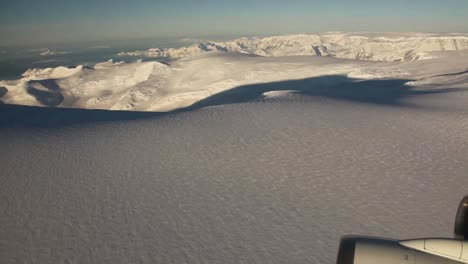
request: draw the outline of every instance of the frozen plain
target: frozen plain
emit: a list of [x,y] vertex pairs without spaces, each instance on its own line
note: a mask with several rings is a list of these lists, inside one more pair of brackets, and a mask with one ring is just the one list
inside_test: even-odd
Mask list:
[[[282,263],[334,263],[340,235],[357,234],[403,238],[430,236],[451,237],[455,211],[460,198],[468,190],[468,132],[467,111],[424,109],[352,102],[297,94],[288,99],[269,99],[265,101],[217,106],[159,117],[125,122],[118,121],[49,128],[2,128],[0,140],[2,151],[0,258],[5,263]],[[443,95],[449,101],[460,94]],[[441,95],[424,96],[430,102]]]

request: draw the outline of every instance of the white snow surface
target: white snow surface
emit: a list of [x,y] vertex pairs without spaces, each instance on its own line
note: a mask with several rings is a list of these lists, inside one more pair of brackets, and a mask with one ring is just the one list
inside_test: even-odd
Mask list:
[[335,33],[325,33],[314,35],[296,35],[276,36],[260,38],[242,38],[224,42],[208,41],[176,49],[172,48],[166,49],[152,48],[144,51],[122,52],[118,55],[132,56],[180,58],[208,52],[237,52],[270,57],[293,56],[328,56],[340,58],[377,61],[410,61],[428,59],[435,57],[434,52],[441,51],[468,50],[468,34],[424,34],[420,33],[406,34]]
[[[109,61],[97,64],[93,67],[78,66],[74,68],[61,67],[42,69],[31,69],[25,72],[20,80],[0,81],[0,87],[4,87],[7,92],[0,100],[9,104],[68,107],[75,108],[164,112],[184,108],[223,92],[248,85],[254,90],[260,88],[253,85],[316,78],[323,76],[341,76],[346,78],[332,78],[318,84],[321,89],[338,85],[344,82],[353,83],[363,80],[406,80],[404,84],[414,90],[425,89],[466,88],[468,84],[468,49],[468,37],[462,34],[441,36],[437,35],[415,34],[408,36],[361,36],[346,34],[328,34],[320,35],[283,36],[254,39],[243,39],[221,44],[206,44],[180,49],[170,49],[163,52],[179,55],[173,57],[184,57],[167,64],[153,61],[128,63]],[[283,90],[297,90],[296,87],[268,88],[262,87],[264,96],[285,96],[288,92],[278,93],[278,89]],[[311,44],[315,41],[325,42],[320,49],[331,56],[311,56]],[[342,46],[368,49],[357,57],[352,53],[337,48],[338,44]],[[407,47],[414,48],[409,59]],[[429,52],[425,58],[432,58],[424,60],[421,52]],[[372,54],[373,59],[378,61],[362,60],[371,58],[368,54]],[[200,52],[206,50],[216,50],[216,52]],[[408,57],[399,59],[404,54]]]
[[465,92],[415,96],[406,99],[424,106],[431,104],[464,107],[456,110],[364,104],[296,94],[259,101],[225,105],[164,115],[144,119],[67,125],[42,128],[0,127],[0,144],[2,148],[0,196],[0,263],[110,263],[117,264],[140,263],[144,264],[165,263],[297,263],[328,264],[335,263],[341,235],[355,234],[403,239],[422,237],[448,237],[452,236],[455,213],[461,197],[467,194],[468,178],[468,123]]

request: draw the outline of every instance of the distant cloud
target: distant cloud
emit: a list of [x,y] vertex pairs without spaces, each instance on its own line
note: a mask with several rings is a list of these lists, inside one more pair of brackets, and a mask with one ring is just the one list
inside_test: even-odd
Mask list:
[[47,49],[43,50],[40,54],[42,56],[46,56],[61,55],[69,53],[69,52],[54,50]]

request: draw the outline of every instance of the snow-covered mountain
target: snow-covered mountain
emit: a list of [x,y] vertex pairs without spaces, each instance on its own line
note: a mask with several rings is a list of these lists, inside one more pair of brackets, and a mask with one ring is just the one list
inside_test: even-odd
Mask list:
[[[221,43],[206,43],[180,49],[154,50],[144,52],[156,56],[184,57],[167,64],[154,61],[129,63],[109,61],[97,64],[93,67],[79,66],[72,68],[61,67],[44,69],[31,69],[25,72],[20,80],[0,81],[0,101],[12,104],[118,110],[151,111],[169,111],[186,107],[223,92],[248,85],[252,91],[256,89],[266,96],[283,96],[291,91],[303,89],[296,83],[290,85],[274,86],[275,82],[282,82],[327,76],[342,76],[342,78],[324,78],[319,82],[310,84],[322,89],[354,83],[364,80],[404,80],[405,86],[413,89],[423,89],[468,88],[468,50],[468,37],[464,35],[430,36],[426,35],[377,37],[370,35],[361,37],[349,34],[311,35],[273,37],[254,39],[244,39]],[[322,43],[321,46],[312,46],[312,43]],[[318,53],[325,56],[308,56]]]
[[300,35],[278,36],[259,38],[244,38],[223,42],[206,41],[188,47],[163,49],[154,48],[144,51],[122,52],[118,55],[127,56],[162,57],[181,58],[208,52],[237,52],[270,57],[293,56],[328,56],[340,58],[377,61],[412,61],[432,58],[437,56],[436,52],[463,50],[468,49],[468,34],[448,34],[444,35],[436,34],[389,34],[379,35],[373,34],[328,33],[317,35]]

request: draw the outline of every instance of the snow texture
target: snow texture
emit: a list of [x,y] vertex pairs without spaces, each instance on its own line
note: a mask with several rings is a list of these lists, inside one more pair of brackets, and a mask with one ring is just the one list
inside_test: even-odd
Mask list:
[[0,128],[0,143],[2,147],[0,197],[0,263],[6,263],[236,263],[335,263],[340,237],[350,233],[404,239],[429,236],[451,237],[455,215],[460,198],[468,192],[468,124],[465,92],[416,94],[402,99],[405,103],[417,106],[371,104],[295,93],[286,96],[213,107],[133,121],[83,124],[45,128]]
[[[335,263],[340,237],[349,233],[404,239],[429,236],[450,237],[459,200],[468,191],[468,92],[467,51],[437,51],[432,59],[400,62],[353,60],[319,56],[266,57],[243,53],[221,52],[185,57],[168,65],[156,62],[119,63],[111,61],[88,67],[41,69],[30,69],[20,80],[0,82],[1,100],[7,103],[66,107],[160,111],[191,109],[134,120],[119,121],[65,125],[54,123],[53,127],[0,126],[1,166],[0,189],[0,263]],[[33,110],[36,119],[45,123],[59,111],[67,118],[67,109],[38,108]],[[123,112],[103,111],[118,118]],[[47,114],[36,114],[48,109]]]

